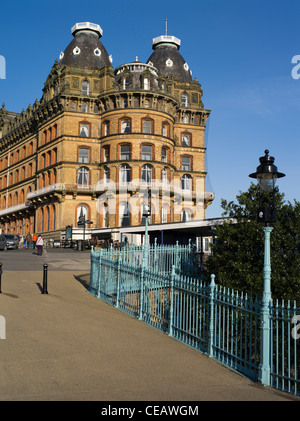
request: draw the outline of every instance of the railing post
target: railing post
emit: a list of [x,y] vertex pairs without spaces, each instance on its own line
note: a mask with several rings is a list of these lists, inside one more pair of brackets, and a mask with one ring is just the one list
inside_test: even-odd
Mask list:
[[271,350],[270,333],[270,327],[271,295],[271,269],[270,246],[270,234],[274,227],[265,226],[267,227],[263,227],[264,235],[264,286],[262,299],[261,312],[261,341],[260,360],[259,381],[264,385],[270,385],[271,361],[270,348]]
[[211,282],[209,288],[209,322],[208,343],[208,355],[209,357],[213,357],[214,334],[214,297],[215,287],[216,287],[214,279],[215,279],[215,275],[213,273],[211,276]]
[[117,269],[117,291],[116,304],[116,308],[119,308],[120,298],[120,291],[121,273],[121,266],[122,260],[120,255],[119,254]]
[[173,328],[174,308],[174,283],[176,271],[175,269],[175,265],[172,265],[172,270],[170,280],[170,289],[169,294],[170,298],[169,317],[169,336],[173,336]]
[[141,268],[140,285],[140,304],[139,319],[142,320],[143,320],[144,301],[144,265],[143,263]]
[[99,262],[98,279],[98,286],[97,297],[100,298],[101,294],[101,288],[102,272],[102,261],[103,249],[100,249]]

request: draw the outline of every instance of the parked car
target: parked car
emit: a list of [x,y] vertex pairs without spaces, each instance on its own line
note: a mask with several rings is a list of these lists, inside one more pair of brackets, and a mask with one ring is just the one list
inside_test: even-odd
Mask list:
[[7,244],[7,249],[18,249],[19,245],[19,240],[17,235],[9,234],[3,234],[4,238],[5,237]]
[[5,235],[0,235],[0,250],[7,250],[7,241],[5,237],[3,236]]

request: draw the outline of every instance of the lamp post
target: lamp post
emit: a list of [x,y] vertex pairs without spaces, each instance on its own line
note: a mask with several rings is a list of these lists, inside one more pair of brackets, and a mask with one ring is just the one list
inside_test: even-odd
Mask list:
[[274,164],[275,159],[269,155],[269,151],[265,149],[265,155],[259,158],[260,164],[257,168],[256,172],[249,175],[249,177],[257,179],[260,188],[259,193],[259,207],[257,213],[257,221],[263,223],[264,239],[264,279],[261,314],[261,350],[260,373],[260,382],[265,385],[270,385],[270,367],[271,363],[270,348],[270,314],[271,292],[271,269],[270,246],[270,235],[273,228],[270,223],[276,222],[277,216],[275,201],[275,194],[278,190],[276,183],[277,179],[285,176],[285,174],[278,172],[277,168]]
[[144,256],[143,260],[144,260],[143,264],[146,269],[148,266],[148,254],[149,248],[148,250],[149,244],[148,227],[149,221],[149,217],[151,217],[151,205],[149,202],[151,198],[151,192],[149,188],[150,187],[148,187],[144,197],[145,201],[143,204],[142,216],[145,218],[145,231],[144,252]]

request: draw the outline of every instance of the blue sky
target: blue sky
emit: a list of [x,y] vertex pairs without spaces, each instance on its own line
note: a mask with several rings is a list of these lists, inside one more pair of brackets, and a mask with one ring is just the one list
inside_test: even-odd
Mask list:
[[91,0],[85,3],[77,0],[41,1],[19,1],[2,3],[0,21],[0,53],[6,60],[6,79],[0,79],[0,105],[4,102],[8,110],[20,112],[42,96],[42,88],[54,62],[72,39],[70,30],[74,23],[88,21],[99,24],[103,30],[102,44],[113,57],[113,67],[136,59],[146,61],[152,53],[152,38],[164,34],[165,19],[168,19],[168,33],[181,39],[181,52],[196,78],[202,85],[204,107],[211,110],[208,130],[207,157],[208,189],[215,193],[215,202],[207,209],[206,218],[221,217],[220,199],[234,200],[237,194],[248,189],[250,182],[249,173],[254,172],[265,149],[269,149],[279,170],[287,175],[280,181],[279,187],[289,201],[300,200],[300,141],[300,79],[292,78],[292,57],[300,54],[300,37],[299,33],[300,5],[296,0],[279,1],[275,0],[191,0],[187,2],[173,0],[142,2],[133,0],[108,2]]

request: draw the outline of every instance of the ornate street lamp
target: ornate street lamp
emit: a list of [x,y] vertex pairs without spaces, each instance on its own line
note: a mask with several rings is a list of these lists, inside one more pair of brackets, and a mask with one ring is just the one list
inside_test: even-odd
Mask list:
[[[261,351],[260,374],[260,382],[265,385],[270,385],[270,374],[271,370],[270,365],[270,318],[269,320],[271,297],[271,270],[270,247],[270,234],[273,228],[270,224],[277,220],[275,201],[275,194],[278,190],[276,183],[277,179],[285,176],[285,174],[278,172],[277,168],[274,164],[275,159],[269,155],[269,151],[265,149],[265,156],[259,158],[260,164],[257,168],[256,172],[249,175],[250,178],[256,178],[260,186],[259,197],[259,206],[257,214],[257,221],[266,224],[263,226],[264,236],[264,282],[261,313]],[[272,193],[272,199],[270,197]]]
[[[257,168],[256,172],[249,175],[249,177],[257,179],[260,189],[259,200],[259,206],[257,216],[257,221],[266,223],[275,222],[276,220],[275,194],[277,190],[276,183],[277,179],[285,176],[285,174],[278,172],[277,168],[274,164],[275,159],[269,155],[269,151],[265,149],[265,156],[259,158],[260,164]],[[267,203],[270,195],[272,192],[272,203]]]

